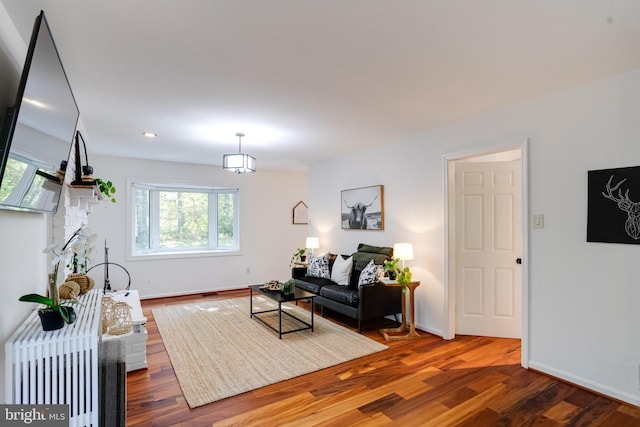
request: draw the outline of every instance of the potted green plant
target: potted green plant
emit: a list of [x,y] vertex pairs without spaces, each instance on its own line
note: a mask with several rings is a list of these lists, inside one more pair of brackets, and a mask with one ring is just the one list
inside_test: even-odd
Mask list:
[[43,304],[47,306],[38,310],[38,314],[44,331],[56,330],[62,328],[65,323],[70,324],[74,322],[77,316],[72,304],[78,304],[78,301],[66,300],[62,302],[55,303],[53,299],[37,294],[27,294],[19,298],[19,301]]
[[399,264],[399,258],[392,258],[384,262],[383,267],[384,271],[388,276],[390,280],[395,280],[396,276],[400,269]]
[[407,285],[410,281],[411,283],[412,274],[409,267],[400,268],[399,263],[399,258],[393,258],[384,262],[383,266],[384,270],[388,275],[391,280],[397,279],[399,284],[403,285],[403,292],[406,293]]
[[83,225],[65,242],[61,249],[56,243],[45,248],[44,253],[52,253],[52,265],[54,266],[53,273],[49,273],[47,293],[48,296],[43,296],[35,293],[24,295],[18,301],[39,303],[47,306],[38,310],[43,329],[44,331],[59,329],[64,326],[64,322],[71,323],[75,321],[76,315],[72,305],[78,303],[71,300],[60,302],[57,283],[58,272],[60,263],[79,252],[81,247],[86,248],[94,238]]
[[105,181],[99,178],[95,178],[95,182],[99,189],[106,199],[111,201],[113,203],[117,202],[114,196],[116,192],[116,188],[111,181]]
[[290,267],[293,267],[296,263],[300,262],[304,262],[306,257],[306,248],[298,248],[294,253],[291,258],[290,265]]

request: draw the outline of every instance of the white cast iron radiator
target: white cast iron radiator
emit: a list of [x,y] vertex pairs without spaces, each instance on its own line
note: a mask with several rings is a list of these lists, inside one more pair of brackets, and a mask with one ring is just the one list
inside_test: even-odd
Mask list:
[[69,404],[70,426],[89,426],[98,427],[99,408],[98,403],[98,345],[101,317],[101,289],[94,289],[79,298],[82,305],[76,305],[75,309],[78,315],[76,322],[56,331],[43,331],[36,311],[33,312],[5,344],[6,358],[6,399],[8,404]]

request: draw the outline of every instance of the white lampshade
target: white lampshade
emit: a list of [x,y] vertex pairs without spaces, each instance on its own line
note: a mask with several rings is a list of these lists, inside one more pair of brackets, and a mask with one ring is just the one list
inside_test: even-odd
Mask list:
[[247,154],[241,153],[234,154],[225,154],[223,157],[223,167],[224,169],[238,174],[242,173],[246,173],[255,172],[256,168],[256,162],[255,158]]
[[306,240],[306,248],[312,249],[316,249],[320,247],[319,244],[319,238],[317,237],[307,237]]
[[403,261],[408,260],[413,260],[414,258],[413,245],[410,243],[394,243],[394,257],[395,257]]
[[251,155],[241,152],[241,140],[245,135],[239,132],[235,135],[239,137],[239,146],[238,153],[230,154],[225,154],[223,157],[223,169],[229,171],[239,174],[246,173],[255,172],[256,168],[256,159]]

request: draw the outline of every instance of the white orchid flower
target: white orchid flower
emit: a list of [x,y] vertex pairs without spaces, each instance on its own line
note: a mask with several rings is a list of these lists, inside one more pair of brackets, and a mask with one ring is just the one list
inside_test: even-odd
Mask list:
[[46,247],[43,251],[43,253],[57,253],[59,250],[59,244],[55,243]]

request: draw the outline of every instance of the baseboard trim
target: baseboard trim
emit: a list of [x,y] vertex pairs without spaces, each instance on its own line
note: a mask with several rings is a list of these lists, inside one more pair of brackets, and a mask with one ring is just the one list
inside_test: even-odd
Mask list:
[[179,292],[165,293],[155,294],[140,296],[140,300],[177,297],[193,295],[209,295],[221,292],[239,290],[248,288],[248,285],[237,285],[239,286],[227,287],[213,289],[191,290],[187,292]]
[[588,390],[614,400],[636,406],[640,406],[640,396],[630,394],[622,391],[587,379],[582,377],[573,375],[567,372],[551,367],[547,365],[530,360],[528,364],[528,369],[546,375],[553,377],[557,379]]

